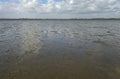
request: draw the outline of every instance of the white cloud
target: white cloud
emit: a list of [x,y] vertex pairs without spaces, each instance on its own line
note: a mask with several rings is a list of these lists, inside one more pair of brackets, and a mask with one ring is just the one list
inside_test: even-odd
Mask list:
[[25,18],[23,17],[32,18],[36,18],[43,17],[48,18],[46,17],[55,18],[53,17],[58,18],[65,17],[70,18],[68,17],[72,18],[81,17],[79,18],[94,17],[92,18],[97,17],[120,17],[120,1],[118,0],[64,0],[57,2],[56,2],[53,0],[48,0],[47,4],[42,4],[38,1],[40,0],[20,0],[19,2],[21,3],[10,2],[12,3],[8,2],[1,2],[0,5],[0,15],[1,19],[3,17],[9,18],[10,16],[10,18],[14,17],[18,17]]

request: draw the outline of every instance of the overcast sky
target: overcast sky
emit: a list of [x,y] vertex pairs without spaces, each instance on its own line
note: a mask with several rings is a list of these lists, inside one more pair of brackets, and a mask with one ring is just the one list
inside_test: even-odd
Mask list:
[[120,0],[0,0],[0,18],[120,18]]

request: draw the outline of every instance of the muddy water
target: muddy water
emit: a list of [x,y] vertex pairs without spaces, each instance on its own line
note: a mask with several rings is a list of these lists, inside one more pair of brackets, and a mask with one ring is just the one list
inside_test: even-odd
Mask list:
[[0,20],[0,79],[120,79],[120,20]]

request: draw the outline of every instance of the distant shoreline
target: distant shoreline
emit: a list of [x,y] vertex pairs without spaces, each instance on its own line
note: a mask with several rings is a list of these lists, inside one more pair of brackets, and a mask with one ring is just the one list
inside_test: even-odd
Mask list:
[[86,18],[76,19],[77,18],[73,19],[75,18],[71,19],[45,19],[41,18],[43,19],[39,18],[41,19],[37,18],[0,18],[0,20],[120,20],[120,18],[90,18],[84,19]]

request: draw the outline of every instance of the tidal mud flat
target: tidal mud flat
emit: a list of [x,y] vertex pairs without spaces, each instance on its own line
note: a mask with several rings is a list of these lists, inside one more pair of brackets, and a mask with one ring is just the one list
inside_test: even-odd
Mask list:
[[0,79],[120,79],[120,20],[0,20]]

